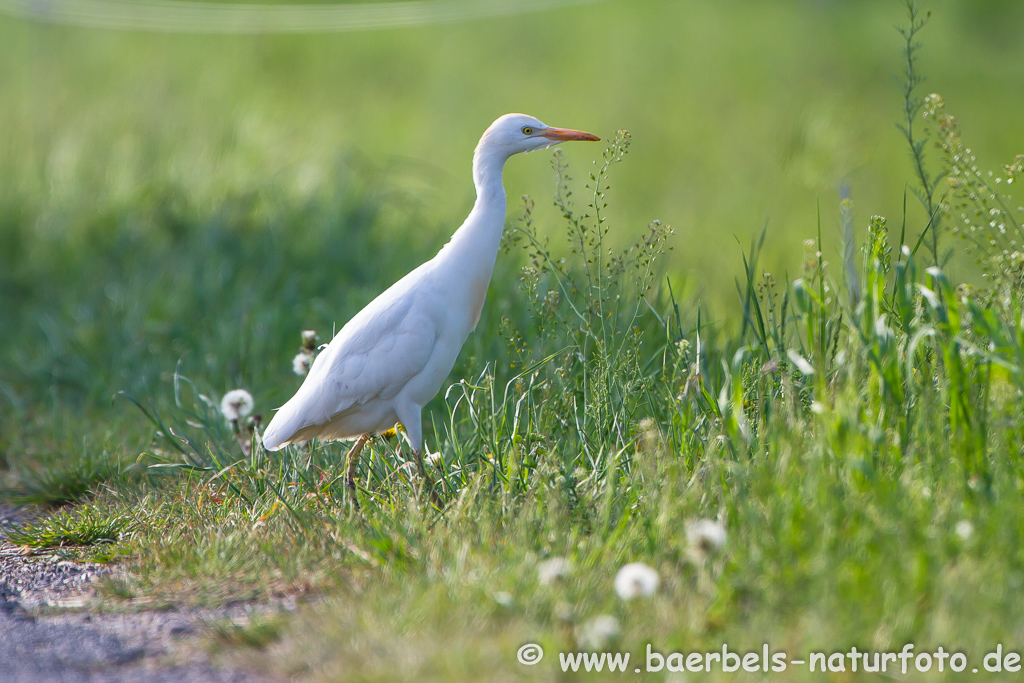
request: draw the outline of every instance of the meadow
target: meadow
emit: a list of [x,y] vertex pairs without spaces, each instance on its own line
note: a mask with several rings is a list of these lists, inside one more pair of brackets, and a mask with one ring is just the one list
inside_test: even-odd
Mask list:
[[[927,2],[909,40],[892,27],[913,25],[904,2],[651,2],[598,4],[491,21],[347,35],[211,37],[115,33],[0,20],[6,63],[0,77],[0,434],[4,500],[49,513],[9,536],[17,543],[124,566],[129,578],[105,583],[95,609],[131,609],[135,598],[166,606],[295,599],[298,610],[215,629],[210,648],[280,675],[313,680],[562,680],[558,652],[617,650],[643,662],[648,644],[660,652],[788,652],[791,660],[819,652],[961,651],[975,669],[990,650],[1024,650],[1016,597],[1023,582],[1024,302],[1019,160],[1022,9],[1014,2]],[[253,434],[302,381],[291,369],[304,329],[316,329],[321,342],[380,290],[436,251],[472,204],[468,159],[482,127],[508,109],[605,136],[605,152],[581,147],[514,160],[505,176],[512,209],[482,320],[425,420],[435,489],[423,493],[398,439],[374,440],[353,495],[344,484],[346,445],[317,443],[268,455]],[[220,397],[238,387],[253,393],[254,410],[233,424],[221,415]],[[764,680],[772,673],[725,673],[651,673],[652,680]],[[532,667],[516,661],[523,644],[539,643],[547,656]],[[779,680],[822,680],[795,664]],[[937,667],[912,679],[961,680]],[[846,662],[842,680],[872,679]],[[635,675],[580,672],[581,680]]]

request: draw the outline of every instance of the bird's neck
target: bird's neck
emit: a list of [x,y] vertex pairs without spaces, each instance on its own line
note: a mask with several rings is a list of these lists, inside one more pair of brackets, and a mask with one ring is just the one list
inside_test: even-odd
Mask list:
[[454,234],[439,256],[453,259],[461,269],[466,269],[466,274],[489,281],[500,244],[506,213],[506,199],[502,179],[503,168],[508,156],[483,148],[482,142],[474,156],[473,177],[477,195],[473,208],[463,224]]

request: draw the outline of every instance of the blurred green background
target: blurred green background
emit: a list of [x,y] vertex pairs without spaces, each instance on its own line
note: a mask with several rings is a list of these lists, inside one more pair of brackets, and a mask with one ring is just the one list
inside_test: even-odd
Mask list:
[[[634,142],[628,160],[615,170],[610,206],[614,235],[626,244],[655,217],[676,227],[669,275],[718,314],[734,310],[741,249],[768,221],[768,238],[760,265],[766,270],[798,272],[802,240],[815,235],[819,203],[828,259],[838,262],[838,187],[850,186],[858,229],[879,212],[899,226],[905,183],[912,178],[906,145],[894,126],[901,114],[901,38],[894,29],[906,13],[900,0],[619,0],[503,18],[356,33],[289,35],[198,35],[128,32],[50,25],[0,16],[0,356],[0,393],[22,411],[34,396],[66,386],[95,399],[171,368],[187,352],[213,382],[261,384],[255,367],[279,356],[286,368],[302,327],[315,326],[326,336],[391,281],[436,252],[472,205],[471,154],[479,135],[496,116],[512,110],[532,113],[550,124],[586,129],[608,138],[620,127],[631,130]],[[929,79],[920,93],[940,92],[961,121],[983,167],[996,167],[1024,149],[1024,40],[1024,4],[1014,0],[933,0],[920,63]],[[541,221],[552,216],[553,177],[547,152],[512,159],[505,174],[512,219],[521,193],[535,197]],[[564,149],[576,178],[585,178],[600,147],[568,144]],[[514,282],[510,260],[492,287],[491,324]],[[910,229],[919,230],[926,218],[912,199]],[[283,398],[294,386],[269,390]]]

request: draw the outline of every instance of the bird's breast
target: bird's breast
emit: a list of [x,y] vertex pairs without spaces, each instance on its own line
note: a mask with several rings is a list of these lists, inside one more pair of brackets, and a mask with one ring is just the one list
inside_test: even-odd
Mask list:
[[489,278],[482,278],[478,277],[473,279],[470,285],[470,303],[471,319],[469,331],[472,331],[477,325],[480,319],[489,283]]

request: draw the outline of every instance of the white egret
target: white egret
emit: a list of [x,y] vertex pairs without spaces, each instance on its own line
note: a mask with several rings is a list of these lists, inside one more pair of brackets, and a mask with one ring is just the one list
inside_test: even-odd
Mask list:
[[473,156],[473,178],[477,195],[473,210],[437,255],[402,278],[355,315],[316,358],[298,392],[275,414],[262,437],[264,448],[272,451],[311,439],[338,440],[357,439],[349,452],[348,485],[353,488],[359,453],[370,436],[402,424],[422,477],[427,481],[422,455],[421,410],[438,393],[468,335],[476,327],[495,262],[506,217],[506,199],[502,178],[505,162],[514,154],[542,149],[570,140],[597,141],[597,136],[581,131],[549,127],[534,117],[521,114],[508,114],[497,119],[483,134]]

